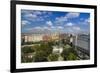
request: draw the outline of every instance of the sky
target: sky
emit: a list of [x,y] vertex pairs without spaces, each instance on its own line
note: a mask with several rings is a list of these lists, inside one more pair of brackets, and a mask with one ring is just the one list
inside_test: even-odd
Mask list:
[[21,12],[21,29],[22,31],[20,32],[25,33],[30,33],[43,32],[47,32],[47,31],[51,32],[55,32],[68,33],[84,33],[82,32],[87,33],[91,32],[90,31],[90,13],[74,12],[69,12],[53,11],[47,11],[31,10],[26,10],[22,9]]

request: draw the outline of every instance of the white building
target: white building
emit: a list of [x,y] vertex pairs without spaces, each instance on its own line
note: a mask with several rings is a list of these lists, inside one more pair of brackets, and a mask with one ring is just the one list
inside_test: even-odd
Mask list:
[[63,52],[63,48],[62,47],[54,46],[53,47],[53,53],[60,54]]
[[77,38],[74,38],[73,43],[75,46],[80,47],[79,51],[80,49],[80,51],[89,55],[90,51],[90,36],[85,34],[84,34],[77,35]]

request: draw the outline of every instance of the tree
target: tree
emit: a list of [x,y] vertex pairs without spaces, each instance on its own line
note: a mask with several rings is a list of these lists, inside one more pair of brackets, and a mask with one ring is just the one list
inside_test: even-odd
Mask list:
[[27,47],[29,46],[21,48],[21,52],[24,53],[30,53],[34,52],[34,49],[31,47]]
[[62,53],[61,52],[61,56],[65,59],[63,60],[66,60],[66,56],[67,57],[69,53],[68,49],[64,49]]
[[42,62],[47,61],[47,57],[45,52],[43,51],[37,51],[34,57],[34,61],[37,62]]
[[69,45],[66,45],[64,48],[63,53],[62,51],[61,55],[64,59],[65,60],[69,60],[70,58],[68,57],[71,57],[71,60],[74,55],[74,58],[77,57],[77,53],[74,48]]
[[50,41],[49,43],[48,41],[48,46],[53,46],[55,43],[55,41]]
[[62,53],[61,54],[61,55],[64,59],[65,60],[67,59],[65,58],[69,55],[71,48],[69,45],[67,45],[62,48],[64,48]]
[[52,48],[51,44],[45,43],[40,44],[39,46],[37,46],[39,45],[35,46],[35,52],[42,51],[47,55],[45,56],[47,56],[52,53],[53,48]]
[[51,54],[48,56],[48,60],[51,61],[58,61],[58,59],[59,55],[57,54]]
[[77,56],[75,54],[71,53],[69,53],[69,55],[65,58],[68,60],[77,60]]
[[30,53],[34,53],[34,51],[33,47],[26,46],[26,47],[21,48],[21,62],[32,62],[33,60],[33,58],[30,58],[28,57]]

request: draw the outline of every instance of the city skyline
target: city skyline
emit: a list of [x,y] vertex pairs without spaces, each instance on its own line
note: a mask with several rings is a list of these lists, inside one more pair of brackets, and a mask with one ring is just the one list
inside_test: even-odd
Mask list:
[[21,12],[21,19],[22,33],[31,33],[42,32],[40,33],[44,32],[48,32],[46,33],[51,32],[55,32],[70,33],[84,33],[82,32],[86,33],[89,33],[90,31],[90,14],[88,13],[72,12],[65,12],[51,11],[47,11],[31,10],[26,10],[22,9]]

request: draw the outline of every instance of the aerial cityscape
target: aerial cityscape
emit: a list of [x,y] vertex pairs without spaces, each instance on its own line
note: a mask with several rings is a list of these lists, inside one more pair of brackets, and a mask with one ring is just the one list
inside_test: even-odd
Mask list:
[[26,10],[22,9],[21,12],[21,61],[22,63],[39,62],[44,62],[61,61],[71,61],[82,60],[86,60],[90,59],[90,15],[89,13],[75,12],[70,12],[52,11],[48,11],[30,10]]

